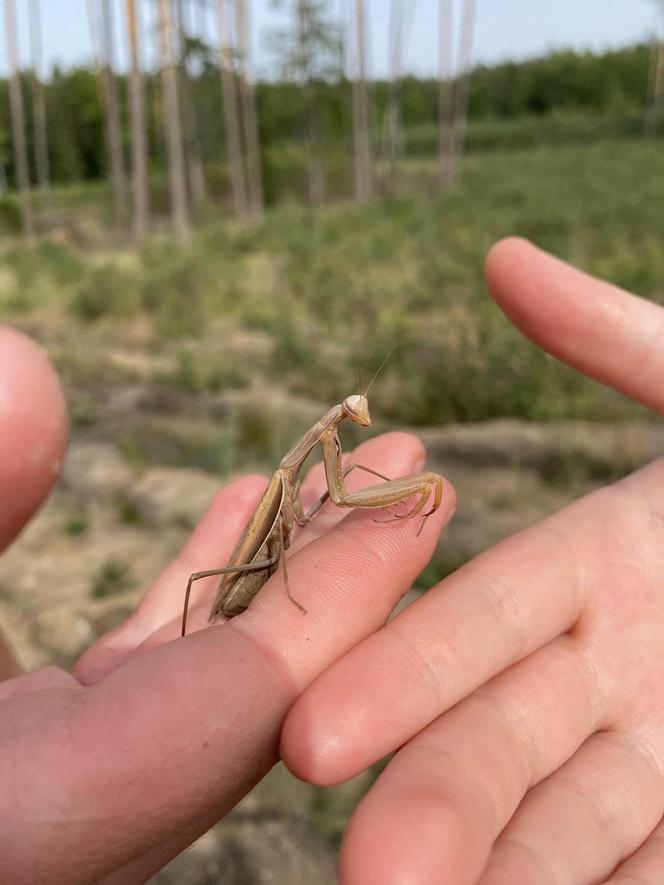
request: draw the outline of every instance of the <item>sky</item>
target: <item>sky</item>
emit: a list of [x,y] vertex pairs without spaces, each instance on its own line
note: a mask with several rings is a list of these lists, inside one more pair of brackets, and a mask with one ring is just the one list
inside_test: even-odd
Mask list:
[[[487,63],[538,56],[554,49],[568,48],[601,50],[625,45],[650,38],[657,23],[655,0],[477,0],[477,20],[473,57],[473,63]],[[85,0],[41,0],[46,72],[56,63],[66,67],[90,61],[92,52]],[[423,75],[435,74],[438,59],[437,0],[406,0],[413,7],[405,64],[407,72]],[[372,76],[385,76],[388,67],[389,0],[367,0],[370,70]],[[271,68],[266,34],[280,19],[273,9],[273,0],[252,0],[254,65],[259,76],[268,76]],[[29,40],[27,24],[28,0],[14,0],[18,10],[20,58],[27,65],[29,57]],[[118,29],[116,48],[119,67],[125,66],[126,52],[123,34],[120,30],[124,0],[113,0],[117,9]],[[7,55],[4,37],[4,19],[0,17],[0,73],[7,73]],[[349,0],[329,0],[331,14],[348,17]],[[154,0],[139,0],[146,26],[150,27],[155,5]],[[155,49],[149,42],[146,48],[146,60],[153,62]],[[213,32],[215,21],[210,10],[207,27]],[[461,1],[454,0],[457,21]],[[664,32],[663,15],[658,26]],[[214,0],[206,0],[212,11]]]

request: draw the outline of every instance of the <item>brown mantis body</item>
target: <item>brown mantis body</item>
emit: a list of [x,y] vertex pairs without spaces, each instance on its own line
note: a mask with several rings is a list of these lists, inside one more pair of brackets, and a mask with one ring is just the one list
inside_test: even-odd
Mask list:
[[[408,519],[421,515],[424,520],[439,508],[442,497],[442,479],[437,473],[427,472],[392,480],[367,467],[354,463],[343,469],[342,450],[337,431],[338,425],[347,418],[364,427],[372,426],[366,395],[353,395],[331,408],[298,442],[282,459],[231,555],[227,567],[193,573],[189,579],[185,598],[181,634],[185,635],[190,592],[194,580],[215,575],[222,576],[209,617],[210,623],[222,616],[230,618],[244,611],[263,585],[282,562],[287,593],[290,600],[304,612],[304,607],[291,595],[287,577],[285,552],[288,548],[294,523],[304,526],[314,517],[329,498],[338,507],[376,509],[390,507],[414,498],[413,507],[405,514],[395,516],[391,519]],[[322,444],[327,490],[308,511],[304,510],[299,493],[301,468],[308,455],[318,443]],[[360,469],[380,478],[384,482],[356,491],[349,491],[345,485],[345,477],[354,469]],[[434,498],[430,509],[422,514],[424,507],[433,492]]]

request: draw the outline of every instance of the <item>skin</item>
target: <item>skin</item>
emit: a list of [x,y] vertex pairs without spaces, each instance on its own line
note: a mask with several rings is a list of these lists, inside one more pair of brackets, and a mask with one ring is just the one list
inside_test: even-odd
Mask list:
[[[281,754],[294,773],[314,783],[335,784],[396,749],[397,753],[354,814],[340,855],[341,881],[353,885],[560,883],[659,883],[664,867],[664,694],[664,461],[659,461],[495,546],[436,586],[385,627],[386,615],[426,561],[454,505],[451,487],[419,538],[412,522],[377,525],[365,514],[325,510],[301,535],[289,563],[289,578],[310,613],[305,617],[286,601],[280,573],[274,575],[246,613],[175,642],[184,583],[192,570],[224,561],[265,483],[247,476],[222,490],[180,556],[156,582],[130,620],[90,648],[71,675],[52,667],[0,684],[0,782],[9,785],[0,796],[0,852],[6,881],[141,882],[226,812]],[[491,294],[511,319],[538,344],[581,370],[664,413],[664,310],[583,275],[520,240],[507,240],[493,248],[486,265]],[[359,447],[356,459],[392,476],[420,470],[423,452],[413,437],[392,433]],[[190,628],[204,625],[213,584],[199,588]],[[309,501],[322,492],[322,469],[317,466],[304,483]],[[10,539],[31,509],[25,506],[4,529]],[[3,418],[13,390],[0,374]],[[19,488],[30,488],[33,463],[25,461]],[[35,355],[27,345],[16,357],[25,370]],[[56,452],[63,439],[54,431],[48,444]],[[21,436],[21,422],[9,423],[8,433]]]

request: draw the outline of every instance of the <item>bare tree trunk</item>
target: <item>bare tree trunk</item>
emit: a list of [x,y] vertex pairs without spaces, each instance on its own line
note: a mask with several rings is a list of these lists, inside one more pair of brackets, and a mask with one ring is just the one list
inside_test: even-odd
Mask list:
[[171,205],[171,212],[176,236],[181,243],[190,239],[190,229],[186,191],[184,158],[180,118],[176,67],[174,55],[174,33],[172,11],[170,0],[158,0],[161,74],[164,106],[166,121]]
[[398,161],[403,149],[403,138],[401,112],[401,84],[403,53],[404,29],[404,20],[407,0],[391,0],[390,7],[390,52],[388,106],[387,118],[388,130],[389,184],[391,193],[398,189]]
[[[653,34],[650,56],[648,91],[648,106],[645,117],[645,135],[653,138],[657,132],[658,123],[664,111],[664,37]],[[664,18],[664,3],[660,3],[661,9]]]
[[449,145],[449,132],[452,126],[453,82],[453,11],[452,0],[439,0],[440,63],[439,106],[439,169],[441,185],[445,186],[447,178],[447,164]]
[[33,119],[35,143],[35,159],[38,183],[47,196],[50,188],[50,172],[48,150],[45,97],[44,87],[42,77],[42,46],[41,13],[39,0],[30,0],[29,11],[33,76]]
[[146,236],[149,222],[149,201],[144,86],[141,65],[139,39],[139,23],[137,15],[136,0],[126,0],[126,13],[131,63],[130,90],[130,107],[132,142],[133,202],[134,200],[134,235],[139,242]]
[[230,29],[228,23],[228,0],[217,0],[220,66],[223,96],[224,116],[233,201],[236,213],[240,218],[246,218],[248,214],[248,201],[241,141],[241,136],[233,55],[233,50],[230,39]]
[[661,116],[664,109],[664,39],[659,42],[657,57],[657,63],[655,68],[653,98],[653,106],[655,110],[655,125]]
[[102,56],[101,61],[101,77],[106,115],[106,129],[111,181],[113,194],[116,222],[120,224],[125,220],[127,213],[127,183],[123,153],[120,117],[115,76],[113,70],[114,59],[113,18],[110,0],[101,0],[101,19],[100,24]]
[[18,58],[16,24],[14,0],[5,0],[6,37],[11,75],[9,86],[14,160],[21,210],[21,214],[24,238],[30,243],[34,237],[34,221],[30,190],[29,171],[25,132],[25,119]]
[[247,160],[247,175],[251,215],[260,216],[264,210],[264,196],[262,176],[260,145],[251,59],[251,45],[248,0],[236,0],[237,28],[240,53],[240,93],[244,125]]
[[356,198],[361,201],[368,201],[372,195],[372,168],[369,119],[368,94],[366,75],[365,4],[365,0],[354,0],[355,22],[356,67],[355,76],[352,83],[353,124],[354,133]]
[[201,206],[207,203],[207,191],[204,172],[198,122],[192,86],[187,67],[186,44],[188,37],[184,15],[183,0],[177,0],[178,29],[180,45],[180,78],[186,154],[191,194],[194,205]]
[[325,200],[325,182],[322,158],[322,141],[319,115],[312,93],[310,15],[307,0],[297,0],[297,31],[299,64],[304,110],[308,163],[308,179],[309,201],[312,206],[319,207]]
[[452,118],[448,133],[448,145],[447,156],[443,176],[443,185],[448,188],[456,186],[460,181],[461,174],[460,168],[464,150],[467,121],[467,109],[470,68],[471,63],[476,7],[476,0],[464,0],[463,13],[460,41],[459,63],[457,77],[454,82]]

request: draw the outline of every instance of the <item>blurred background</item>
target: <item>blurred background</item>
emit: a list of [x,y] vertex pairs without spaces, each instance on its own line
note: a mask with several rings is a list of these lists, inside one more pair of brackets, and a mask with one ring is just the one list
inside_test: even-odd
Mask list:
[[[60,371],[71,408],[72,440],[61,483],[47,506],[0,564],[0,623],[12,637],[24,666],[69,665],[94,638],[126,617],[144,589],[181,545],[220,482],[237,471],[271,470],[297,437],[331,405],[356,390],[358,371],[368,378],[394,344],[398,345],[371,392],[375,429],[412,428],[426,441],[432,467],[446,472],[459,490],[459,513],[413,596],[492,543],[663,451],[662,421],[560,365],[523,340],[487,297],[481,269],[487,248],[502,235],[519,234],[600,276],[664,304],[664,2],[644,0],[561,0],[556,4],[467,0],[2,0],[0,52],[0,318],[38,339]],[[310,789],[278,767],[224,823],[156,878],[159,882],[332,882],[335,851],[349,813],[378,772],[373,770],[333,790]],[[351,427],[344,438],[348,449],[362,438]]]

